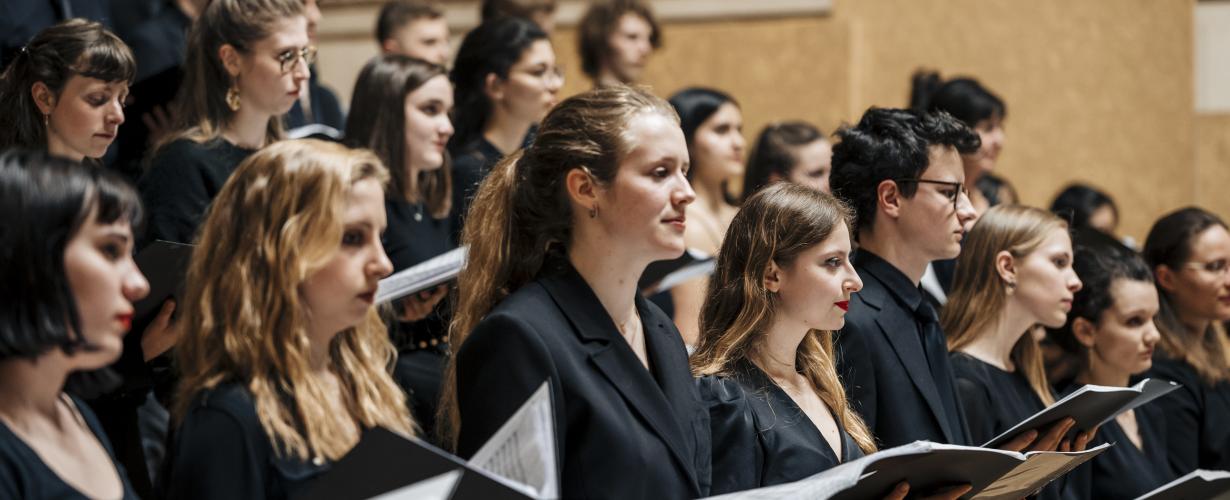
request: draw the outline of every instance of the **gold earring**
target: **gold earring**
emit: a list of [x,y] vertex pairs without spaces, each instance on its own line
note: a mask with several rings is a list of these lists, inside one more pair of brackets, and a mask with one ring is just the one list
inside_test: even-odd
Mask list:
[[588,213],[589,216],[592,220],[592,218],[596,218],[598,209],[597,205],[595,203],[595,205],[589,208]]
[[227,104],[231,111],[236,112],[240,110],[241,106],[240,93],[237,85],[233,85],[228,90],[225,99]]

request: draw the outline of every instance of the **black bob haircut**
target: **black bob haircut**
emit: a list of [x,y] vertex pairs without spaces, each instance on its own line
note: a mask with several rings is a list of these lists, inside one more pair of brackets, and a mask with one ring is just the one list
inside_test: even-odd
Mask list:
[[1004,120],[1007,112],[1005,103],[1002,99],[973,78],[963,77],[943,81],[938,72],[922,70],[915,72],[912,78],[911,101],[911,108],[920,111],[946,111],[970,127],[976,127],[978,123],[984,120]]
[[1109,206],[1118,220],[1119,214],[1118,208],[1112,198],[1104,192],[1090,186],[1078,183],[1069,186],[1059,193],[1051,204],[1050,209],[1055,214],[1068,219],[1072,228],[1077,229],[1089,227],[1089,221],[1095,211],[1104,206]]
[[[670,97],[668,101],[680,117],[680,125],[691,155],[691,149],[696,132],[702,124],[716,113],[723,104],[730,103],[739,106],[738,102],[728,94],[716,89],[700,87],[692,87],[681,90]],[[687,177],[690,181],[693,177],[695,167],[688,171]]]
[[[68,354],[91,347],[80,333],[78,308],[66,275],[64,255],[68,243],[91,218],[104,225],[126,220],[136,229],[143,214],[136,191],[113,172],[52,156],[44,152],[15,150],[0,154],[0,211],[9,222],[0,227],[0,278],[6,286],[0,288],[0,362],[18,358],[32,359],[58,347]],[[88,373],[76,373],[69,377],[68,389],[86,398],[115,378],[109,372],[97,371]]]
[[[830,182],[832,193],[854,209],[859,227],[869,229],[874,225],[877,206],[877,187],[884,180],[918,179],[929,166],[929,147],[934,146],[952,147],[962,154],[974,153],[980,146],[979,136],[965,124],[943,111],[931,112],[872,107],[865,112],[857,125],[844,127],[835,134],[840,140],[833,148],[832,167]],[[917,183],[900,183],[899,188],[903,196],[909,198],[916,193]]]
[[1138,253],[1122,244],[1111,236],[1090,228],[1077,228],[1074,235],[1074,251],[1073,268],[1083,284],[1082,288],[1075,294],[1071,310],[1063,327],[1047,330],[1048,337],[1066,351],[1079,356],[1081,363],[1085,362],[1086,347],[1077,341],[1072,331],[1074,321],[1080,317],[1096,325],[1100,324],[1103,313],[1116,303],[1112,293],[1112,287],[1115,282],[1121,280],[1135,281],[1153,285],[1153,275],[1148,265]]

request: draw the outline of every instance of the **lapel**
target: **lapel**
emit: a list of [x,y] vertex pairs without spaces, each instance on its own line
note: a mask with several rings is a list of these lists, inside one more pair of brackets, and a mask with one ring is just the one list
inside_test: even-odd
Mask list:
[[945,411],[936,386],[938,382],[933,379],[916,323],[913,318],[913,313],[902,307],[892,298],[882,282],[873,273],[869,273],[873,280],[863,280],[874,286],[865,286],[860,293],[868,303],[874,303],[878,312],[875,316],[875,322],[905,368],[910,379],[929,407],[949,443],[959,442],[949,426]]
[[647,370],[622,336],[590,287],[570,265],[564,265],[565,269],[540,281],[564,314],[583,343],[592,363],[621,395],[628,405],[666,445],[698,493],[699,489],[692,457],[694,453],[682,438],[685,434],[680,422],[690,423],[694,415],[688,413],[691,407],[685,404],[671,405],[670,400],[685,401],[692,397],[692,386],[682,384],[692,382],[683,346],[671,346],[672,342],[682,344],[682,339],[662,322],[660,315],[650,313],[647,302],[638,296],[636,304],[644,325],[647,354],[653,373]]
[[[806,433],[811,442],[818,444],[817,448],[835,465],[846,462],[842,455],[849,450],[844,442],[846,434],[842,423],[838,421],[836,412],[829,408],[831,414],[839,431],[840,449],[834,450],[825,438],[815,422],[803,411],[796,401],[765,373],[747,359],[742,359],[736,367],[735,375],[746,387],[755,387],[764,389],[750,395],[751,397],[762,398],[773,411],[773,418],[780,419],[788,418],[793,414],[793,420],[789,422]],[[787,411],[778,414],[777,408]]]

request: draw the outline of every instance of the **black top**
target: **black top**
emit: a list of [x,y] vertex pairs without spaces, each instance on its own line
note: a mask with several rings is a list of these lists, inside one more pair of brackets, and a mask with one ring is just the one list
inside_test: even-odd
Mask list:
[[199,143],[186,139],[177,139],[160,148],[152,159],[148,171],[138,186],[148,214],[147,241],[158,239],[182,243],[191,243],[209,205],[238,165],[255,151],[238,147],[222,139]]
[[[84,499],[89,498],[63,480],[20,438],[2,421],[0,421],[0,498],[23,499]],[[122,485],[124,499],[134,499],[138,498],[128,480],[123,468],[117,463],[112,449],[107,438],[92,411],[78,399],[69,396],[70,401],[76,408],[92,433],[102,445],[111,460],[110,465],[114,467]]]
[[[962,352],[952,352],[951,357],[957,388],[965,413],[973,443],[977,445],[988,441],[1044,409],[1045,405],[1021,372],[1007,372]],[[1074,500],[1085,498],[1090,484],[1089,468],[1080,468],[1047,485],[1036,497],[1041,500],[1070,499]]]
[[231,499],[250,498],[283,499],[297,493],[303,485],[329,469],[329,460],[305,461],[276,455],[271,441],[261,425],[250,392],[240,383],[227,383],[196,395],[181,424],[172,434],[168,456],[168,474],[166,478],[167,498],[182,499]]
[[[1105,443],[1112,443],[1111,447],[1081,467],[1089,469],[1091,491],[1082,498],[1114,500],[1136,498],[1173,480],[1178,477],[1170,471],[1167,456],[1165,425],[1165,416],[1160,407],[1151,403],[1134,409],[1139,436],[1144,449],[1136,447],[1115,419],[1100,427],[1095,439],[1090,442],[1089,447],[1095,447]],[[1080,383],[1068,387],[1064,394],[1073,392],[1080,388]]]
[[[410,323],[390,321],[390,333],[400,353],[394,371],[394,378],[406,392],[412,413],[424,436],[435,436],[434,425],[447,349],[447,327],[451,318],[449,298],[442,300],[431,314],[422,320]],[[395,273],[456,248],[451,232],[451,218],[434,219],[424,205],[389,196],[385,202],[388,227],[382,238],[385,250],[393,264]]]
[[320,124],[328,126],[340,132],[345,129],[345,115],[342,110],[339,100],[333,91],[318,81],[318,72],[312,67],[309,80],[309,92],[310,114],[304,110],[300,101],[296,100],[291,108],[283,118],[288,131],[310,124]]
[[480,184],[498,161],[505,155],[488,141],[481,136],[454,151],[450,151],[451,156],[452,190],[451,221],[454,237],[458,240],[470,204]]
[[638,295],[635,302],[642,321],[650,369],[646,370],[582,276],[563,258],[553,257],[537,280],[525,285],[499,303],[472,331],[456,357],[458,399],[461,419],[458,452],[463,459],[471,456],[544,381],[550,382],[559,460],[562,498],[695,498],[708,494],[710,456],[709,417],[690,372],[685,347],[670,318]]
[[1185,362],[1168,358],[1160,353],[1154,357],[1152,370],[1145,376],[1174,381],[1183,386],[1179,389],[1153,403],[1160,407],[1166,415],[1166,429],[1169,460],[1173,471],[1178,477],[1197,469],[1230,470],[1230,381],[1211,384],[1201,378],[1194,368]]
[[794,400],[757,367],[742,361],[729,378],[705,377],[698,381],[701,396],[710,409],[713,457],[712,464],[713,481],[711,494],[715,495],[797,481],[862,456],[862,451],[842,426],[838,425],[841,442],[841,450],[833,450],[815,425]]
[[867,250],[859,250],[854,259],[855,268],[864,284],[863,289],[852,297],[845,325],[836,336],[837,366],[852,405],[861,415],[884,449],[921,440],[960,445],[972,445],[956,393],[944,338],[936,326],[933,335],[924,336],[922,313],[929,310],[929,321],[935,322],[935,313],[924,300],[921,290],[897,268]]

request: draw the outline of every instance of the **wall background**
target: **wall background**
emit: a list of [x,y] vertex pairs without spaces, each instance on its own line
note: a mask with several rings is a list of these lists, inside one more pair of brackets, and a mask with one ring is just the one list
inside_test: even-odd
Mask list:
[[[907,105],[910,75],[917,67],[935,68],[946,76],[973,75],[1004,98],[1008,105],[1007,142],[998,169],[1015,184],[1025,203],[1045,206],[1066,183],[1084,181],[1110,191],[1122,208],[1121,233],[1142,240],[1153,220],[1171,210],[1195,203],[1230,218],[1230,198],[1223,194],[1230,181],[1230,113],[1195,111],[1195,42],[1199,25],[1202,33],[1230,32],[1216,22],[1195,23],[1197,6],[1193,0],[937,0],[921,2],[914,0],[760,0],[754,10],[741,1],[650,1],[664,16],[665,46],[652,61],[644,81],[663,97],[689,85],[711,85],[731,93],[742,103],[749,141],[769,120],[809,119],[829,133],[873,105],[898,107]],[[376,49],[371,33],[378,5],[370,2],[325,2],[320,44],[322,77],[347,103],[354,76]],[[580,75],[572,20],[584,9],[581,2],[564,0],[554,43],[567,75],[564,96],[584,90],[591,84]],[[477,1],[447,2],[447,16],[458,36],[477,21]],[[1209,6],[1230,6],[1228,2],[1204,2]]]

